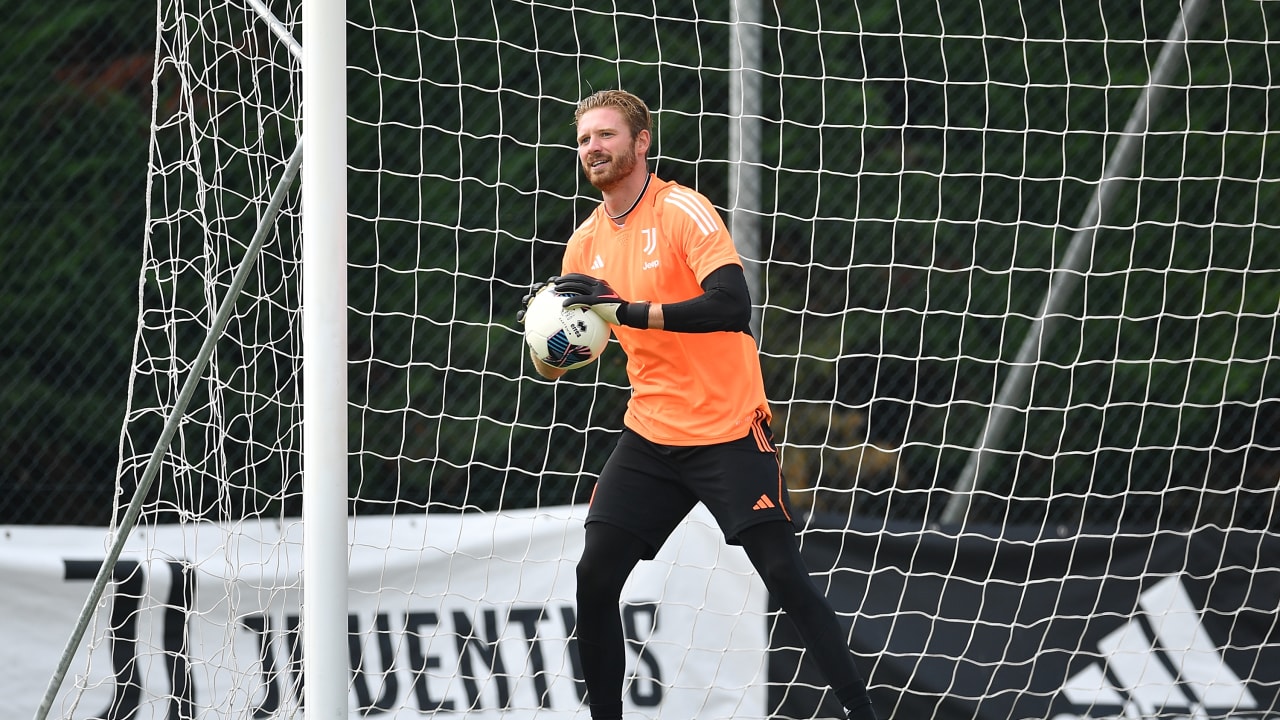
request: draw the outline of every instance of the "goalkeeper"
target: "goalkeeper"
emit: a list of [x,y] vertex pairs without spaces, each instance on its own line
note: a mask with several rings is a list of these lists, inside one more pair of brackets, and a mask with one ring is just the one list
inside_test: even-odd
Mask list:
[[[711,511],[729,543],[741,545],[768,589],[795,624],[810,653],[852,720],[876,718],[834,610],[810,577],[799,552],[788,495],[769,427],[770,417],[756,343],[750,332],[751,302],[740,259],[724,223],[705,195],[649,173],[646,159],[651,144],[650,113],[642,99],[622,90],[605,90],[583,99],[575,111],[578,158],[587,180],[602,193],[602,202],[568,240],[560,276],[552,280],[568,306],[587,305],[609,322],[625,354],[632,391],[618,444],[600,473],[587,514],[584,551],[577,567],[577,635],[592,720],[621,720],[625,656],[619,600],[626,579],[639,561],[653,558],[676,526],[700,500]],[[535,369],[553,380],[565,372],[533,357]]]

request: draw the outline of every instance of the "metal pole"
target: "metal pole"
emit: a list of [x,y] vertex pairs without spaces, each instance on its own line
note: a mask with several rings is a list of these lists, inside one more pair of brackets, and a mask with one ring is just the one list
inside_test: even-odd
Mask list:
[[[729,228],[744,265],[744,272],[752,298],[757,304],[763,301],[760,263],[764,258],[760,238],[760,119],[761,115],[760,80],[761,49],[760,0],[735,0],[732,10],[732,28],[730,52],[730,65],[729,212]],[[760,338],[760,308],[758,304],[753,310],[751,326],[756,338]]]
[[302,293],[303,385],[303,534],[302,621],[306,716],[311,719],[342,720],[348,719],[349,671],[347,644],[348,582],[347,478],[347,238],[346,45],[346,9],[343,0],[303,0],[302,119],[307,159],[302,169],[303,289]]

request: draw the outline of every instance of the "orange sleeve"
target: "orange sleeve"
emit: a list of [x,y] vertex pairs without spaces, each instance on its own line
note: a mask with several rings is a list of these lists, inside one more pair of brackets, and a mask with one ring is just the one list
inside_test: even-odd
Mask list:
[[665,237],[678,239],[685,261],[693,272],[699,285],[712,271],[729,264],[741,265],[741,261],[728,230],[719,213],[704,195],[685,187],[673,186],[659,204]]

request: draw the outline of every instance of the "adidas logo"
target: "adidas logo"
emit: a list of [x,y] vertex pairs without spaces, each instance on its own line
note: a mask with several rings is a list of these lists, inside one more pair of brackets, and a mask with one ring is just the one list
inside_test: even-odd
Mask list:
[[752,510],[761,510],[775,508],[776,504],[766,495],[761,495],[754,505]]
[[591,270],[598,270],[604,267],[604,262],[601,256],[597,254],[594,259],[591,265]]
[[1249,712],[1257,709],[1257,703],[1244,682],[1229,667],[1200,622],[1200,616],[1177,577],[1169,577],[1141,593],[1138,601],[1142,612],[1100,640],[1097,647],[1101,659],[1068,678],[1059,695],[1068,701],[1071,714],[1057,714],[1054,720],[1130,718],[1160,718],[1164,720],[1263,717],[1267,713]]

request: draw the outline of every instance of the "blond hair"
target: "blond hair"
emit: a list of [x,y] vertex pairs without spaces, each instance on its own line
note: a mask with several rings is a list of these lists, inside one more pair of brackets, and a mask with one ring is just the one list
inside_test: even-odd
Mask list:
[[620,111],[632,132],[633,138],[638,136],[641,131],[651,131],[651,117],[649,109],[643,100],[632,93],[619,89],[597,91],[581,100],[577,105],[574,117],[575,126],[587,111],[610,106]]

